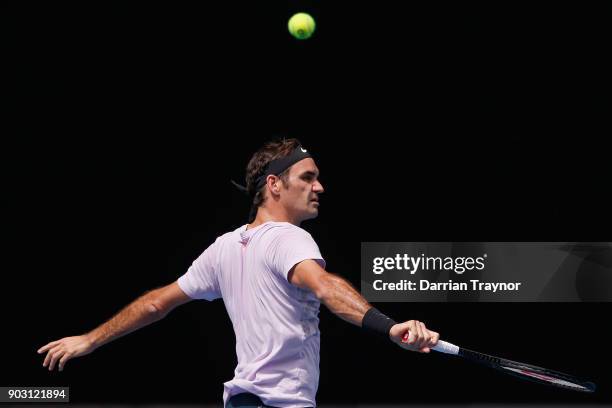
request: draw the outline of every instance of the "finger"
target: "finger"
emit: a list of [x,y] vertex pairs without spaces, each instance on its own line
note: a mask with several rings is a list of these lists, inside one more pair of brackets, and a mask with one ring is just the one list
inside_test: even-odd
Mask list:
[[64,355],[65,351],[63,350],[58,350],[53,356],[50,363],[49,367],[49,371],[52,371],[55,367],[57,361]]
[[404,333],[402,337],[402,342],[406,344],[410,344],[410,343],[413,339],[413,322],[411,321],[407,321],[402,324],[402,330]]
[[436,345],[438,345],[437,344],[439,340],[439,333],[438,333],[434,331],[430,331],[432,338],[430,344],[432,347]]
[[66,363],[72,356],[70,353],[66,353],[59,361],[58,366],[59,371],[63,371],[63,369]]
[[422,322],[421,321],[420,325],[423,332],[423,341],[422,345],[423,347],[427,347],[430,345],[431,337],[431,336],[424,323]]
[[407,344],[412,345],[414,345],[416,340],[418,336],[415,323],[414,321],[409,321],[408,324],[409,329],[408,333]]
[[422,348],[427,346],[427,345],[429,341],[429,335],[424,323],[423,322],[419,322],[419,329],[420,327],[422,334],[423,332],[422,343]]
[[47,367],[50,362],[53,355],[55,351],[59,350],[59,346],[56,346],[56,347],[48,351],[47,355],[45,357],[43,364],[44,367]]
[[57,340],[49,343],[37,350],[39,351],[36,351],[40,354],[48,350],[53,347],[59,343],[59,340]]
[[420,349],[424,346],[423,341],[424,335],[421,326],[421,322],[417,321],[415,321],[415,328],[417,332],[417,338],[414,344],[418,349]]
[[420,352],[424,353],[428,353],[430,352],[430,348],[429,347],[425,347],[421,349]]
[[402,343],[412,346],[414,344],[415,338],[414,331],[407,330],[406,332],[402,338]]

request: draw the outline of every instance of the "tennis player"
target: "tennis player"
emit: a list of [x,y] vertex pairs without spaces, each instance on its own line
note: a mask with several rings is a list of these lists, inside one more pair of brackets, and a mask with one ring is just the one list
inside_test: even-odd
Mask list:
[[309,152],[295,138],[268,143],[254,154],[247,166],[246,187],[239,186],[252,197],[252,206],[248,224],[221,236],[198,257],[184,275],[172,284],[147,292],[127,306],[108,321],[88,333],[51,342],[39,349],[38,353],[46,353],[43,366],[62,371],[69,359],[90,353],[99,347],[126,334],[163,318],[176,307],[194,299],[212,300],[222,298],[234,328],[238,363],[233,378],[224,384],[223,400],[226,407],[247,407],[266,406],[283,408],[314,407],[319,378],[319,358],[320,338],[318,313],[321,301],[340,318],[386,337],[403,348],[426,353],[438,342],[439,334],[426,328],[424,323],[414,320],[397,323],[373,307],[344,279],[325,270],[325,262],[312,236],[300,227],[300,222],[317,217],[319,209],[319,196],[325,191],[319,180],[319,170]]

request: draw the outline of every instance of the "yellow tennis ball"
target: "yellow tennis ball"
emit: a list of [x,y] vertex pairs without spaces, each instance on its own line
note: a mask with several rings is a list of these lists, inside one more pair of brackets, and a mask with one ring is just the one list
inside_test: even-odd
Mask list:
[[314,20],[309,14],[305,13],[297,13],[290,18],[288,24],[288,28],[290,33],[296,38],[302,40],[307,39],[312,36],[315,30],[316,25]]

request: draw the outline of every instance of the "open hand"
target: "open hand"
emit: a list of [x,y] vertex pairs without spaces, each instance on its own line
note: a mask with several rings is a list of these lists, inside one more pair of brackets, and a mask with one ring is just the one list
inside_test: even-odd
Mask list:
[[95,350],[95,347],[90,339],[85,335],[80,336],[66,337],[56,341],[51,342],[40,348],[37,352],[40,354],[47,352],[43,365],[44,367],[48,367],[49,371],[53,371],[57,362],[59,371],[62,371],[67,361],[72,358],[86,355]]

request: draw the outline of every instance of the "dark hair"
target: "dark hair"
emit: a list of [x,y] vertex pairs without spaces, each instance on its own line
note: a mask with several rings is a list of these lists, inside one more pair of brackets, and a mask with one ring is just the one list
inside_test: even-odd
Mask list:
[[[263,175],[267,165],[273,160],[288,156],[301,144],[298,140],[294,138],[272,141],[267,143],[252,156],[246,168],[246,185],[248,192],[253,198],[249,216],[249,223],[254,221],[258,209],[265,201],[265,196],[266,186],[261,187],[259,191],[255,191],[258,178]],[[277,175],[286,185],[288,181],[288,169]]]

